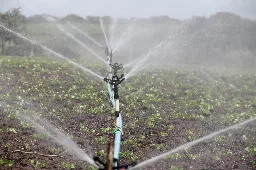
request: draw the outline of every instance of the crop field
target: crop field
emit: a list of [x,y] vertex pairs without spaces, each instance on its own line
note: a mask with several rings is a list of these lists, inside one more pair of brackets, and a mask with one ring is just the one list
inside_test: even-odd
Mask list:
[[[96,169],[77,159],[59,144],[54,143],[48,135],[35,129],[33,124],[23,119],[24,115],[34,116],[38,119],[46,120],[62,131],[90,156],[98,156],[104,159],[108,140],[113,137],[114,127],[114,112],[109,105],[106,93],[105,83],[96,79],[67,63],[59,60],[36,57],[15,57],[1,56],[0,61],[0,92],[0,169],[56,169],[78,169],[91,170]],[[120,87],[120,107],[124,122],[120,159],[120,163],[128,163],[132,161],[140,162],[147,159],[209,134],[215,131],[256,116],[256,70],[238,69],[227,69],[179,66],[166,69],[155,68],[149,70],[145,69],[135,76],[128,78]],[[174,153],[161,160],[150,165],[149,169],[167,169],[171,170],[200,169],[256,169],[256,122],[247,125],[198,144],[190,148],[186,148],[181,152]],[[105,67],[92,63],[86,65],[92,69],[97,69],[102,76],[106,73]]]

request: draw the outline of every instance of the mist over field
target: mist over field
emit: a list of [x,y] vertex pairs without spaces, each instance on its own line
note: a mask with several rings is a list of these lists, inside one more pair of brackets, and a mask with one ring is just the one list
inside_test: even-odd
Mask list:
[[[256,26],[256,21],[247,19],[231,13],[225,12],[220,12],[207,17],[196,16],[183,20],[176,19],[165,16],[160,16],[145,18],[134,18],[126,19],[120,18],[102,17],[105,27],[107,36],[110,40],[111,46],[118,46],[116,57],[117,61],[121,58],[126,62],[145,55],[162,41],[167,43],[159,50],[155,56],[150,56],[152,63],[158,63],[173,64],[200,64],[214,66],[224,66],[255,67],[255,52],[256,38],[255,34]],[[105,40],[99,22],[100,17],[94,16],[88,16],[84,18],[75,14],[71,14],[61,18],[53,16],[50,16],[56,20],[53,22],[45,19],[45,15],[37,15],[26,17],[19,14],[21,18],[16,24],[20,24],[17,28],[20,33],[50,47],[60,53],[65,55],[69,58],[88,58],[88,56],[92,56],[91,52],[85,49],[71,38],[65,35],[65,31],[70,32],[76,38],[91,48],[102,57],[104,55],[103,50],[96,45],[86,37],[71,26],[73,26],[92,37],[101,44],[105,44]],[[33,55],[40,56],[45,54],[42,50],[11,35],[10,38],[5,37],[6,32],[2,30],[1,55],[28,56]],[[16,25],[8,24],[8,21],[2,18],[2,22],[15,29]],[[62,25],[64,32],[59,30],[56,25]],[[91,60],[96,59],[93,56]],[[113,33],[113,26],[115,27]]]

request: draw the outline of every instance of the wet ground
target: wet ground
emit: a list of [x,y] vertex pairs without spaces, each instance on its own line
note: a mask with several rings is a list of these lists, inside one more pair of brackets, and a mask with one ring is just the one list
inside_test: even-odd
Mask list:
[[[32,125],[19,119],[19,113],[38,114],[66,133],[89,155],[104,158],[108,140],[113,137],[114,121],[113,112],[107,102],[104,84],[65,64],[52,63],[48,61],[21,59],[9,60],[1,60],[1,84],[0,133],[0,169],[94,169],[70,154],[61,146],[51,141],[47,135],[38,133]],[[121,164],[129,163],[135,161],[140,162],[215,131],[233,124],[238,123],[256,114],[256,79],[255,74],[204,71],[196,69],[189,70],[176,68],[167,70],[158,70],[143,73],[130,79],[120,87],[120,100],[124,123],[124,131],[120,157]],[[256,160],[255,123],[246,126],[224,134],[208,141],[203,142],[193,147],[167,157],[163,160],[154,163],[144,169],[160,169],[183,170],[187,169],[200,170],[222,170],[237,169],[241,170],[256,169]]]

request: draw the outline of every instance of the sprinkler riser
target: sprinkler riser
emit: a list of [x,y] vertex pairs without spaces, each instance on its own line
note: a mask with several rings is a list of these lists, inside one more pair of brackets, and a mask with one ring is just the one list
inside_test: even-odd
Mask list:
[[122,119],[119,106],[119,99],[115,99],[115,112],[118,113],[119,113],[116,118],[116,123],[115,132],[114,136],[115,134],[114,149],[114,159],[118,161],[115,164],[116,168],[118,165],[117,166],[119,159],[120,147],[121,143],[122,127]]
[[119,79],[117,75],[114,75],[112,78],[112,82],[114,94],[114,99],[116,99],[114,100],[119,99],[118,89]]
[[108,82],[107,85],[107,86],[109,97],[109,99],[113,107],[115,108],[114,93],[113,95],[112,86],[111,88],[112,84],[111,86]]

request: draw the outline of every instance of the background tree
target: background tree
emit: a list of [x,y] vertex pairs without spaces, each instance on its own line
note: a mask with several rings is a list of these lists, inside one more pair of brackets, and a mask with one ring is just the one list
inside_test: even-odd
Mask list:
[[[2,14],[0,12],[0,23],[5,26],[17,32],[21,32],[23,30],[24,26],[25,18],[20,12],[20,8],[15,8]],[[1,50],[1,54],[4,55],[5,53],[5,46],[7,42],[9,43],[9,47],[10,47],[12,42],[15,42],[16,37],[13,34],[2,28],[0,28],[0,34]]]

